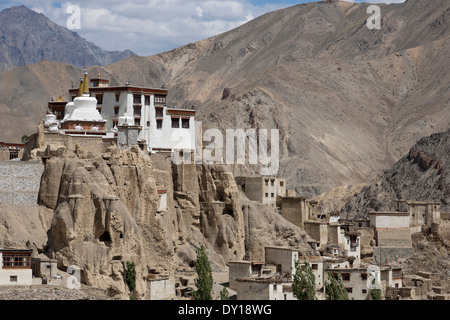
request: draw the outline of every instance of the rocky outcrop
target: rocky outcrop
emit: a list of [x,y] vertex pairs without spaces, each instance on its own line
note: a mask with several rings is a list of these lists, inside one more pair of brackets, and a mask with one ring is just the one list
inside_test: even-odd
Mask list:
[[[55,254],[61,268],[74,264],[82,269],[82,281],[89,285],[108,288],[111,294],[123,298],[127,291],[124,279],[126,261],[136,263],[137,281],[135,292],[137,297],[143,298],[146,290],[145,278],[148,273],[148,268],[161,268],[170,270],[173,253],[170,244],[167,240],[155,214],[159,202],[155,183],[153,177],[150,158],[136,147],[126,152],[120,154],[115,148],[106,156],[107,160],[102,157],[91,159],[67,158],[52,158],[47,163],[41,186],[41,194],[42,204],[54,208],[55,212],[49,233],[48,246]],[[153,259],[156,255],[162,259]]]
[[[60,268],[64,269],[70,265],[78,265],[81,270],[82,282],[88,285],[106,289],[113,298],[127,299],[132,293],[136,299],[146,299],[147,279],[149,272],[176,274],[178,269],[192,268],[196,258],[195,249],[203,243],[208,250],[209,257],[215,270],[224,272],[228,261],[254,258],[263,259],[264,245],[287,245],[295,247],[306,253],[313,253],[307,242],[308,237],[305,232],[287,221],[271,208],[251,202],[238,190],[233,174],[224,166],[197,165],[193,164],[174,165],[167,155],[149,155],[137,147],[122,151],[110,146],[106,153],[72,156],[57,156],[47,160],[41,184],[40,195],[40,206],[55,213],[49,227],[46,253],[52,252]],[[136,289],[130,294],[125,282],[125,266],[128,261],[136,263]],[[158,191],[167,192],[167,210],[157,211],[160,204]]]
[[434,201],[441,203],[441,211],[444,212],[450,211],[450,155],[449,151],[450,141],[450,128],[445,131],[420,139],[407,154],[394,165],[390,169],[386,170],[366,186],[352,196],[348,198],[345,205],[341,209],[342,215],[349,218],[356,217],[362,218],[367,217],[369,211],[380,211],[384,210],[391,211],[395,206],[395,200]]

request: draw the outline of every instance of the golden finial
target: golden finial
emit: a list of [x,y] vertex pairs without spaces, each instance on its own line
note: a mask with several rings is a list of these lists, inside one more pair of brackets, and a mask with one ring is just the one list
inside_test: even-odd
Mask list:
[[80,79],[80,81],[78,93],[78,97],[81,97],[83,93],[83,74],[81,74]]
[[102,78],[101,77],[100,70],[98,73],[98,79]]
[[83,86],[83,94],[89,94],[89,87],[88,74],[87,67],[85,67],[84,75]]

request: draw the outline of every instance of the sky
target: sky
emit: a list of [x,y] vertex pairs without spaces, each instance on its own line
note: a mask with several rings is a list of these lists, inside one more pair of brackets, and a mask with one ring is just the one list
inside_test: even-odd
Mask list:
[[[145,56],[163,52],[225,32],[237,27],[265,13],[303,3],[314,2],[314,0],[148,0],[134,0],[130,1],[116,0],[74,0],[69,2],[54,0],[0,0],[0,10],[13,6],[24,5],[37,12],[42,13],[52,21],[70,29],[89,41],[106,50],[131,50],[138,55]],[[401,3],[406,0],[366,0],[371,3]],[[355,0],[352,2],[367,2]]]

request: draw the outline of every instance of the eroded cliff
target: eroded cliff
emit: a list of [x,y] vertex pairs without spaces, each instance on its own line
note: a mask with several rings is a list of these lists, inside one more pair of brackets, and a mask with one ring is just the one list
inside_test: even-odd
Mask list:
[[[106,153],[69,155],[65,153],[47,160],[42,178],[39,196],[40,205],[54,212],[52,222],[48,229],[47,254],[51,251],[61,269],[77,264],[82,271],[82,280],[85,284],[107,289],[110,295],[116,298],[127,299],[130,295],[125,280],[125,269],[127,260],[136,264],[136,288],[132,294],[138,299],[146,299],[147,277],[152,272],[174,275],[179,270],[192,269],[195,258],[195,248],[204,243],[209,252],[210,259],[215,268],[226,271],[228,261],[246,259],[264,259],[264,245],[294,246],[306,254],[312,254],[312,250],[307,243],[309,236],[301,229],[293,225],[272,209],[250,201],[239,191],[232,173],[225,166],[216,166],[188,164],[173,165],[169,154],[149,155],[136,146],[123,152],[111,146]],[[159,191],[167,194],[167,204],[165,210],[158,210],[160,203]]]

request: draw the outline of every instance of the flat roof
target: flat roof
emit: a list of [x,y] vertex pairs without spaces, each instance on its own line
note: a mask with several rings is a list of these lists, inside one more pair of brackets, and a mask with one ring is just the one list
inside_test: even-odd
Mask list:
[[288,279],[285,277],[276,277],[258,278],[246,277],[244,278],[237,278],[236,281],[241,282],[249,282],[266,283],[271,284],[269,283],[274,283],[278,284],[280,283],[284,283],[288,284],[293,282],[292,280]]
[[[97,87],[89,87],[89,91],[92,92],[98,92],[119,91],[135,92],[154,93],[165,94],[166,96],[169,92],[165,89],[159,89],[155,88],[145,87],[133,86],[129,85],[127,86],[119,86]],[[71,88],[73,89],[69,89],[69,94],[78,94],[79,89],[75,88]]]
[[283,196],[282,199],[295,200],[306,200],[306,197],[302,196]]
[[409,215],[409,212],[369,212],[369,215]]
[[19,252],[23,253],[27,252],[28,253],[32,253],[33,251],[33,249],[8,249],[0,248],[0,252]]
[[276,249],[280,250],[293,251],[299,251],[298,249],[289,247],[273,246],[265,246],[265,249]]

